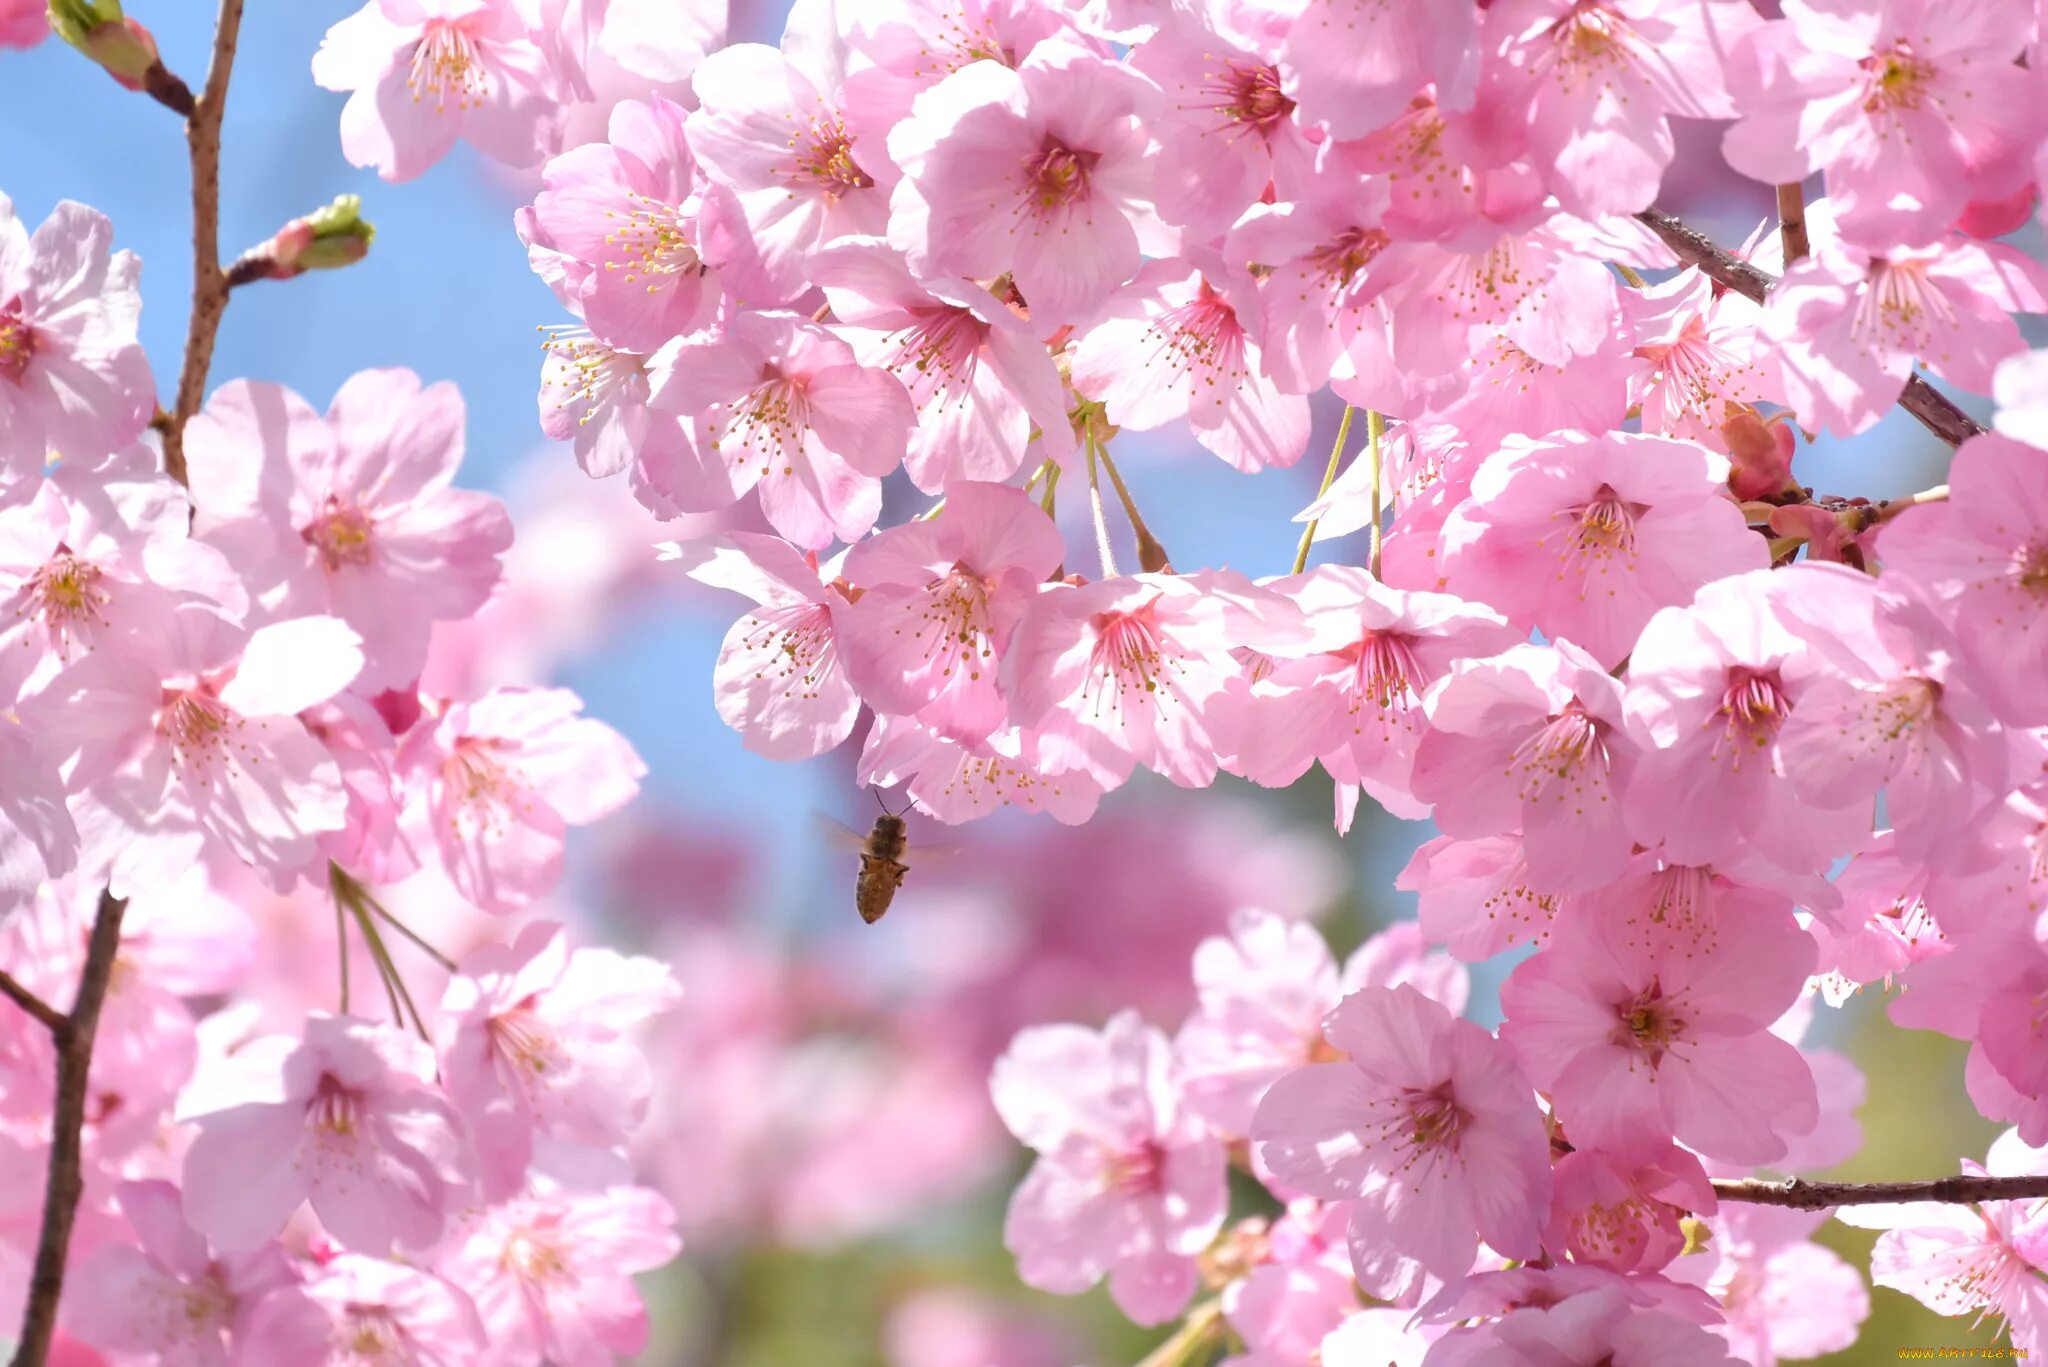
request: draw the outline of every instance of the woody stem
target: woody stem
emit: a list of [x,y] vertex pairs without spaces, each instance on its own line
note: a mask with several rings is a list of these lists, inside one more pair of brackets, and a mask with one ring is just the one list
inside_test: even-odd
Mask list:
[[1776,1182],[1753,1179],[1712,1181],[1719,1199],[1805,1210],[1816,1210],[1848,1205],[1913,1203],[1918,1202],[1965,1203],[2048,1198],[2048,1176],[2033,1175],[2008,1177],[1962,1175],[1928,1180],[1875,1183],[1828,1182],[1791,1178]]

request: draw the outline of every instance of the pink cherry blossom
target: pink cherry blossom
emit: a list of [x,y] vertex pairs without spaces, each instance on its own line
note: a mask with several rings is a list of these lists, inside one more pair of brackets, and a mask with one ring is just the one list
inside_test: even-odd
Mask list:
[[1444,943],[1451,954],[1465,962],[1480,962],[1515,944],[1546,942],[1560,905],[1560,895],[1537,884],[1531,876],[1525,847],[1518,834],[1464,839],[1438,836],[1420,846],[1396,880],[1396,888],[1419,893],[1418,921],[1429,940]]
[[667,492],[678,483],[677,470],[694,467],[697,458],[686,422],[676,414],[654,411],[650,402],[655,388],[665,379],[666,368],[650,357],[610,347],[582,329],[564,326],[551,329],[545,342],[538,402],[541,430],[553,440],[570,442],[580,468],[592,478],[607,478],[629,470],[634,496],[660,519],[680,515]]
[[1108,306],[1105,319],[1083,334],[1070,355],[1072,383],[1079,394],[1103,402],[1108,419],[1120,427],[1146,431],[1184,417],[1202,445],[1247,474],[1269,466],[1287,467],[1301,458],[1310,433],[1309,405],[1305,397],[1283,392],[1265,373],[1258,344],[1247,331],[1246,319],[1257,325],[1249,282],[1225,281],[1220,287],[1208,274],[1171,262],[1152,263]]
[[408,817],[424,843],[435,844],[454,886],[476,905],[490,911],[512,911],[551,889],[559,878],[565,827],[596,822],[625,804],[635,794],[646,767],[625,739],[599,721],[579,716],[582,701],[566,690],[505,688],[473,701],[455,703],[408,733],[399,756],[408,789]]
[[511,946],[489,944],[465,957],[442,998],[441,1058],[443,1086],[472,1134],[487,1195],[503,1196],[517,1189],[532,1159],[535,1140],[544,1135],[602,1147],[623,1142],[644,1117],[653,1083],[644,1055],[625,1031],[675,1003],[678,988],[666,967],[652,960],[626,957],[594,946],[572,949],[561,926],[533,921]]
[[[917,96],[972,62],[989,60],[1014,68],[1044,39],[1071,32],[1072,15],[1029,0],[904,0],[883,8],[863,8],[840,18],[850,58],[843,94],[850,121],[869,129],[887,129],[909,116]],[[898,173],[892,163],[885,168],[891,184]]]
[[845,575],[861,587],[859,597],[836,613],[848,677],[864,699],[879,711],[916,717],[922,726],[948,739],[972,744],[984,739],[1007,720],[997,677],[1013,631],[1065,554],[1064,540],[1053,522],[1024,494],[1001,485],[962,481],[949,487],[945,505],[936,517],[889,529],[853,547],[846,556]]
[[0,497],[13,502],[20,486],[40,476],[46,456],[52,452],[94,465],[139,435],[154,407],[154,380],[137,338],[140,260],[130,251],[111,252],[113,228],[106,216],[73,201],[62,201],[31,235],[16,216],[12,201],[0,193],[0,381],[0,421],[10,437],[0,467]]
[[449,487],[462,458],[463,404],[451,383],[423,387],[410,370],[359,372],[338,389],[325,420],[283,387],[241,381],[222,387],[189,427],[191,477],[196,493],[195,533],[230,556],[278,615],[328,614],[342,619],[363,638],[367,666],[358,686],[370,692],[410,684],[424,666],[428,635],[434,622],[464,618],[478,610],[501,578],[500,554],[511,545],[512,529],[501,504],[490,496]]
[[664,491],[685,511],[714,511],[758,487],[762,512],[780,535],[806,549],[822,549],[835,538],[851,543],[869,530],[880,510],[879,480],[901,462],[915,415],[909,396],[894,375],[858,364],[849,345],[820,326],[781,314],[744,314],[718,335],[683,339],[666,382],[653,396],[654,407],[690,418],[696,447],[690,468],[678,470],[676,487]]
[[1836,1254],[1806,1237],[1827,1219],[1829,1212],[1806,1212],[1730,1203],[1708,1222],[1710,1230],[1703,1257],[1680,1258],[1666,1274],[1702,1285],[1722,1303],[1728,1318],[1723,1332],[1732,1351],[1756,1367],[1772,1367],[1781,1360],[1801,1360],[1849,1350],[1870,1313],[1870,1293],[1860,1272]]
[[1157,89],[1133,71],[1063,38],[1042,42],[1014,69],[995,62],[971,62],[917,98],[912,115],[889,133],[889,154],[905,174],[891,195],[888,236],[909,258],[913,272],[987,279],[1009,273],[1041,332],[1082,320],[1139,270],[1141,246],[1154,231],[1148,199],[1153,178],[1152,141],[1138,119],[1157,100]]
[[861,700],[844,671],[839,631],[850,589],[826,580],[813,554],[800,553],[778,538],[751,532],[664,545],[663,559],[679,561],[693,580],[744,594],[759,606],[727,631],[714,672],[715,701],[721,719],[741,734],[749,749],[776,759],[806,759],[838,746],[853,730]]
[[971,745],[940,736],[911,717],[877,715],[863,748],[856,776],[863,785],[902,788],[920,810],[953,825],[979,819],[1007,809],[1047,814],[1063,824],[1076,825],[1092,819],[1102,794],[1128,775],[1113,759],[1094,752],[1081,738],[1077,727],[1053,719],[1028,730],[1013,726],[1001,728]]
[[603,1367],[647,1347],[649,1319],[632,1275],[663,1267],[681,1250],[672,1208],[654,1190],[621,1187],[594,1193],[561,1193],[516,1199],[492,1209],[441,1266],[442,1273],[472,1297],[491,1346],[479,1363],[506,1364],[544,1360],[565,1367]]
[[1064,386],[1044,345],[1012,307],[982,286],[963,278],[913,278],[900,253],[873,239],[847,239],[818,254],[811,268],[841,326],[837,330],[863,364],[886,369],[904,383],[918,412],[903,458],[912,479],[924,492],[939,493],[957,479],[1004,481],[1020,468],[1034,430],[1047,457],[1072,447]]
[[1687,1239],[1679,1220],[1688,1213],[1713,1213],[1718,1202],[1698,1157],[1672,1144],[1660,1156],[1638,1166],[1622,1166],[1601,1150],[1580,1148],[1558,1159],[1546,1241],[1552,1249],[1568,1250],[1574,1263],[1603,1265],[1624,1273],[1661,1271],[1685,1249]]
[[388,182],[414,179],[440,160],[462,137],[487,155],[513,166],[530,166],[540,159],[549,133],[553,102],[563,93],[560,74],[554,70],[517,0],[373,0],[328,30],[312,62],[313,79],[325,89],[351,92],[341,115],[341,149],[352,165],[374,168]]
[[256,1307],[241,1346],[249,1362],[400,1362],[427,1367],[450,1367],[480,1361],[485,1337],[474,1306],[464,1292],[432,1273],[400,1263],[346,1252],[327,1261],[302,1288],[272,1294]]
[[1517,1363],[1610,1363],[1617,1367],[1650,1367],[1669,1363],[1673,1367],[1739,1367],[1723,1341],[1704,1328],[1667,1311],[1631,1305],[1623,1288],[1604,1286],[1556,1301],[1542,1301],[1510,1310],[1503,1318],[1440,1338],[1423,1360],[1423,1367],[1504,1367]]
[[252,1362],[241,1344],[255,1306],[270,1293],[296,1285],[297,1278],[281,1247],[272,1242],[247,1252],[215,1256],[204,1239],[187,1224],[176,1187],[161,1181],[130,1181],[117,1188],[115,1196],[136,1242],[103,1245],[88,1254],[72,1276],[63,1309],[72,1331],[98,1348],[121,1354],[153,1354],[162,1363],[209,1367]]
[[1736,122],[1723,136],[1723,154],[1737,171],[1768,184],[1796,183],[1825,170],[1829,197],[1841,203],[1844,230],[1869,243],[1925,239],[1945,229],[1962,202],[2006,194],[2025,178],[2027,154],[2043,129],[2027,74],[2015,65],[2034,18],[2026,0],[1965,0],[1961,5],[1914,0],[1790,0],[1781,19],[1762,24],[1732,55],[1728,75]]
[[1470,498],[1449,516],[1443,532],[1443,572],[1450,591],[1487,602],[1518,624],[1580,645],[1604,668],[1621,662],[1656,609],[1687,603],[1701,585],[1727,574],[1769,565],[1764,539],[1749,532],[1741,512],[1726,495],[1727,461],[1697,444],[1622,432],[1595,437],[1571,434],[1530,442],[1511,439],[1474,473]]
[[47,5],[29,0],[7,0],[6,4],[0,4],[0,46],[20,48],[33,47],[49,34],[47,19]]
[[702,257],[696,218],[700,211],[699,172],[684,137],[684,110],[658,97],[646,102],[623,100],[612,109],[606,141],[573,148],[548,162],[529,217],[520,220],[530,238],[562,257],[561,273],[548,283],[605,344],[650,354],[667,340],[710,323],[719,298],[719,279]]
[[1722,907],[1709,937],[1676,933],[1650,917],[1592,908],[1563,922],[1547,948],[1518,967],[1502,989],[1503,1037],[1537,1085],[1555,1098],[1558,1118],[1577,1147],[1600,1149],[1629,1166],[1656,1161],[1672,1137],[1711,1157],[1751,1165],[1782,1157],[1788,1137],[1808,1133],[1818,1120],[1815,1085],[1797,1049],[1769,1033],[1768,1026],[1793,1002],[1815,963],[1813,942],[1785,911],[1736,902]]
[[1704,274],[1687,272],[1622,297],[1638,336],[1635,355],[1646,364],[1630,379],[1630,401],[1640,407],[1645,433],[1691,439],[1732,453],[1737,471],[1744,469],[1743,453],[1730,430],[1733,414],[1751,413],[1756,400],[1777,397],[1759,360],[1757,330],[1762,318],[1762,307],[1735,291],[1721,289]]
[[1622,711],[1622,684],[1567,640],[1546,646],[1524,644],[1457,670],[1430,696],[1428,729],[1416,748],[1412,784],[1417,799],[1432,804],[1438,828],[1457,838],[1522,832],[1531,878],[1550,891],[1581,891],[1609,882],[1627,865],[1633,844],[1625,826],[1622,799],[1634,770],[1637,744],[1628,734]]
[[1813,254],[1793,265],[1768,299],[1762,327],[1786,400],[1807,427],[1850,436],[1870,428],[1898,398],[1917,361],[1934,374],[1970,391],[1989,391],[1998,362],[2026,348],[2013,314],[2048,312],[2048,274],[2037,263],[2006,247],[1952,237],[1925,245],[1902,245],[1866,250],[1849,243],[1820,243]]
[[1080,1293],[1107,1274],[1111,1296],[1127,1316],[1142,1324],[1159,1324],[1182,1310],[1196,1285],[1195,1255],[1207,1246],[1220,1227],[1227,1208],[1224,1147],[1177,1107],[1167,1039],[1125,1011],[1098,1033],[1078,1026],[1037,1026],[1020,1034],[997,1064],[990,1084],[996,1107],[1011,1132],[1040,1156],[1012,1199],[1005,1227],[1005,1243],[1018,1258],[1019,1274],[1028,1285],[1064,1294]]
[[317,1013],[308,1018],[300,1041],[276,1040],[277,1049],[243,1051],[248,1067],[239,1104],[189,1117],[200,1131],[185,1156],[183,1206],[195,1229],[225,1251],[255,1249],[274,1236],[301,1203],[308,1203],[327,1231],[349,1248],[382,1255],[394,1244],[416,1249],[432,1246],[463,1189],[465,1153],[459,1120],[432,1083],[434,1063],[428,1046],[389,1027]]
[[1358,1280],[1370,1295],[1389,1295],[1410,1276],[1400,1265],[1411,1262],[1441,1278],[1459,1278],[1471,1270],[1480,1239],[1505,1256],[1535,1256],[1551,1179],[1541,1119],[1522,1073],[1505,1050],[1479,1027],[1458,1019],[1410,985],[1365,988],[1342,1001],[1325,1022],[1325,1036],[1349,1061],[1309,1065],[1277,1080],[1260,1103],[1250,1131],[1260,1161],[1281,1180],[1312,1195],[1351,1203],[1350,1241]]
[[1324,125],[1333,138],[1357,137],[1393,120],[1423,86],[1435,84],[1445,105],[1460,109],[1470,105],[1479,63],[1478,16],[1463,0],[1432,0],[1416,6],[1391,7],[1368,0],[1341,0],[1326,6],[1291,3],[1275,7],[1296,15],[1280,50],[1284,92],[1298,103],[1300,119]]

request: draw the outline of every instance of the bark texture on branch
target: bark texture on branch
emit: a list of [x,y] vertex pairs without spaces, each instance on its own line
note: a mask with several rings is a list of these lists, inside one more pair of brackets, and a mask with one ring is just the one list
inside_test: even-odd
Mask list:
[[1793,1178],[1775,1182],[1752,1179],[1712,1181],[1719,1199],[1815,1211],[1845,1205],[1898,1204],[1921,1202],[1962,1203],[2048,1198],[2048,1176],[1995,1177],[1962,1175],[1929,1180],[1879,1183],[1824,1182]]
[[[1658,234],[1681,258],[1716,281],[1761,304],[1777,278],[1725,250],[1703,234],[1673,216],[1653,208],[1639,213],[1635,216]],[[1897,403],[1946,443],[1955,446],[1986,430],[1917,374],[1911,374]]]

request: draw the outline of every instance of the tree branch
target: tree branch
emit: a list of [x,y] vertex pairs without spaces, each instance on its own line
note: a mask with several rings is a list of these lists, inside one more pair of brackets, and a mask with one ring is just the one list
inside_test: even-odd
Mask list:
[[[1716,281],[1760,304],[1778,279],[1726,251],[1709,238],[1672,216],[1654,208],[1637,213],[1636,217],[1655,231],[1680,257]],[[1986,430],[1917,374],[1910,375],[1897,403],[1936,435],[1953,447]]]
[[2048,1176],[1955,1176],[1929,1180],[1879,1183],[1838,1183],[1792,1178],[1777,1182],[1757,1180],[1714,1180],[1712,1186],[1720,1199],[1805,1210],[1816,1210],[1848,1205],[1927,1202],[1962,1203],[2048,1198]]
[[1796,261],[1810,254],[1810,245],[1802,186],[1795,182],[1776,186],[1776,196],[1784,258],[1787,269]]
[[163,432],[166,472],[181,484],[188,483],[183,440],[185,426],[201,405],[218,329],[228,300],[229,282],[219,263],[218,242],[220,141],[226,94],[237,45],[244,0],[221,0],[211,63],[205,85],[186,124],[192,174],[194,264],[193,302],[180,378],[171,420]]
[[0,969],[0,995],[4,995],[56,1036],[68,1027],[67,1017],[43,1001],[5,971]]
[[53,1343],[73,1225],[83,1190],[82,1139],[96,1029],[113,972],[126,902],[102,892],[71,1012],[52,1028],[57,1055],[50,1156],[39,1240],[30,1282],[27,1307],[12,1367],[44,1367]]

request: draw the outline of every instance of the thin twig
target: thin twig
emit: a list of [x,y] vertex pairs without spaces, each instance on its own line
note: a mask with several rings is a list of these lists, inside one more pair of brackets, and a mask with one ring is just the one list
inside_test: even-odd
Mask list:
[[1810,254],[1810,245],[1802,187],[1798,182],[1777,185],[1776,196],[1785,266],[1789,269],[1792,264]]
[[[1777,278],[1728,252],[1704,235],[1675,217],[1654,208],[1637,213],[1636,217],[1654,230],[1681,257],[1714,280],[1761,304]],[[1954,447],[1986,430],[1917,374],[1910,376],[1897,403],[1937,436]]]
[[200,409],[217,335],[228,297],[229,283],[219,261],[218,232],[221,128],[229,79],[236,51],[244,0],[221,0],[207,81],[186,123],[192,175],[194,267],[193,303],[173,415],[163,434],[166,473],[183,485],[188,482],[183,436],[186,424]]
[[452,973],[456,971],[456,964],[451,958],[437,949],[397,918],[374,899],[366,896],[365,901],[370,910],[389,925],[446,971]]
[[[1347,404],[1341,417],[1337,435],[1316,496],[1318,500],[1325,496],[1336,478],[1354,414],[1354,408]],[[1303,573],[1321,518],[1315,518],[1308,523],[1299,542],[1292,572],[1298,574]]]
[[97,1026],[112,976],[126,901],[101,893],[73,1005],[54,1035],[57,1057],[50,1151],[40,1233],[23,1323],[11,1367],[45,1367],[53,1343],[73,1226],[84,1183],[82,1148],[90,1070]]
[[1712,1184],[1719,1199],[1806,1210],[1816,1210],[1847,1205],[1898,1204],[1921,1202],[1967,1203],[2048,1198],[2048,1176],[1955,1176],[1922,1181],[1874,1183],[1840,1183],[1791,1178],[1778,1182],[1755,1180],[1715,1180]]
[[1871,520],[1874,524],[1886,523],[1911,508],[1944,502],[1949,498],[1949,485],[1943,484],[1919,491],[1909,495],[1883,501],[1875,506],[1874,514]]
[[347,941],[346,914],[340,897],[336,896],[334,900],[336,917],[340,988],[339,995],[339,1010],[341,1015],[348,1015],[350,1007],[350,980],[349,947]]
[[3,970],[0,970],[0,995],[4,995],[41,1024],[55,1036],[60,1035],[68,1028],[68,1021],[64,1014],[56,1010]]
[[1170,559],[1164,547],[1151,532],[1140,514],[1134,499],[1109,453],[1108,444],[1104,441],[1098,448],[1101,459],[1133,529],[1141,570],[1150,573],[1171,572]]
[[1088,468],[1090,505],[1101,572],[1104,580],[1118,577],[1104,505],[1099,488],[1097,464],[1097,448],[1092,432],[1085,443]]
[[1383,531],[1381,519],[1382,451],[1384,431],[1384,417],[1376,410],[1367,410],[1367,419],[1370,486],[1370,504],[1369,569],[1374,580],[1380,579],[1382,570]]
[[146,94],[182,117],[190,118],[194,111],[195,99],[184,81],[165,67],[159,59],[144,72],[142,88]]

